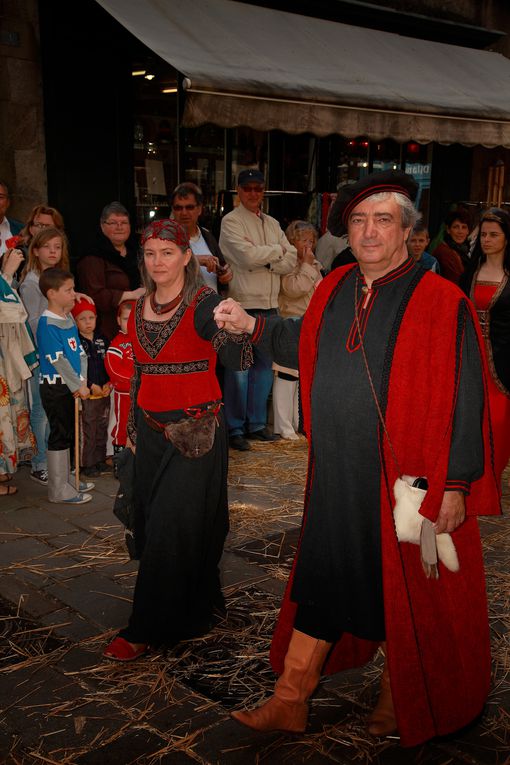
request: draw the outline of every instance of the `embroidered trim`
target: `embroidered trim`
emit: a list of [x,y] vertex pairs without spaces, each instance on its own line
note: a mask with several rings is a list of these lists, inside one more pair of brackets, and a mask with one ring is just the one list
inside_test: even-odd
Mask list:
[[196,294],[193,302],[193,306],[198,306],[201,302],[212,294],[216,294],[213,289],[207,286],[203,286]]
[[[144,299],[137,302],[135,309],[135,325],[138,341],[145,352],[153,359],[157,357],[159,353],[178,326],[188,306],[182,303],[172,317],[166,321],[160,322],[143,319]],[[157,333],[155,338],[152,341],[147,334],[149,332]]]
[[217,354],[226,343],[232,343],[238,345],[242,345],[240,359],[240,371],[245,371],[253,365],[254,361],[252,344],[249,337],[246,333],[240,334],[233,334],[224,329],[220,329],[213,337],[211,341],[212,347]]
[[209,371],[209,359],[203,360],[195,360],[187,362],[157,363],[140,364],[139,368],[142,374],[151,375],[167,375],[186,374]]
[[127,419],[126,430],[128,436],[132,444],[136,446],[136,436],[137,432],[136,425],[137,398],[140,385],[140,372],[139,365],[135,362],[133,374],[131,378],[129,395],[130,397],[130,406]]

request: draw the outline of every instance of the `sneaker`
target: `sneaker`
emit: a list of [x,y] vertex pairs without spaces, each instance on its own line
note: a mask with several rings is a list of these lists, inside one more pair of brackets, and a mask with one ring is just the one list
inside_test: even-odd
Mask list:
[[35,470],[30,473],[30,478],[34,481],[44,486],[47,486],[48,480],[48,472],[45,468],[40,470]]
[[81,492],[85,492],[93,490],[95,487],[95,483],[91,482],[84,482],[80,481],[79,487],[79,491]]
[[242,435],[234,435],[229,437],[229,442],[230,448],[235,449],[241,451],[247,451],[251,449],[250,445]]
[[83,504],[88,502],[92,500],[92,495],[84,493],[78,493],[73,497],[66,500],[48,500],[51,502],[61,504],[74,505]]
[[262,429],[246,434],[246,438],[254,440],[258,440],[267,442],[271,442],[276,441],[281,439],[281,436],[278,434],[271,434],[267,427],[262,428]]

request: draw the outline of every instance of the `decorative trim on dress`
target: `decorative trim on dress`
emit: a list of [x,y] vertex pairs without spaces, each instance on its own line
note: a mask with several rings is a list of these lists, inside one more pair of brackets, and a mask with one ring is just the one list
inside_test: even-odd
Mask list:
[[140,363],[139,367],[142,374],[153,375],[167,375],[186,374],[209,371],[209,359],[203,360],[195,360],[184,362],[160,363]]

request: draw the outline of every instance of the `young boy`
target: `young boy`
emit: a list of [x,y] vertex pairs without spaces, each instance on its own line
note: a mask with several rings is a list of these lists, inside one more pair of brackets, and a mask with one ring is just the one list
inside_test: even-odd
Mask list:
[[37,326],[37,342],[40,358],[40,389],[42,403],[47,416],[50,428],[47,457],[48,467],[48,497],[50,502],[63,503],[74,505],[89,502],[93,496],[83,492],[95,487],[93,483],[81,483],[78,492],[73,485],[70,476],[70,449],[74,441],[75,398],[80,397],[83,401],[89,396],[89,390],[86,383],[87,362],[74,321],[69,314],[75,302],[74,279],[70,272],[55,268],[43,270],[39,282],[41,291],[48,301],[48,308],[43,313]]
[[130,403],[130,386],[134,371],[134,363],[131,343],[127,335],[127,325],[129,316],[135,302],[127,300],[119,304],[117,315],[117,322],[121,331],[113,338],[106,354],[105,364],[114,392],[113,398],[115,417],[115,423],[111,434],[115,453],[119,452],[125,447],[127,435],[126,429]]
[[430,242],[430,238],[428,230],[424,225],[418,223],[412,231],[407,242],[408,253],[424,268],[432,271],[436,273],[440,273],[439,264],[436,258],[427,252],[426,249]]
[[82,472],[84,476],[93,477],[112,471],[111,467],[106,464],[106,451],[107,445],[111,387],[105,367],[105,357],[108,345],[108,340],[96,330],[97,311],[95,305],[85,299],[77,301],[72,310],[78,329],[81,343],[87,358],[87,385],[90,390],[90,397],[83,402],[81,424],[82,422],[82,441],[81,456]]

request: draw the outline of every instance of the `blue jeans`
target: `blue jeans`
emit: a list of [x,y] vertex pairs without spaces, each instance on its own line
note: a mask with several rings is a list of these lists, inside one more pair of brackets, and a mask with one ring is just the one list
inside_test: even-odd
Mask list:
[[[264,428],[267,423],[267,401],[272,388],[273,378],[272,361],[268,356],[260,352],[258,348],[254,346],[254,365],[247,371],[233,371],[225,368],[224,392],[225,416],[230,436],[241,435],[246,432],[253,433]],[[266,310],[251,310],[247,311],[250,315],[255,316],[259,314],[266,316],[277,315],[276,308]]]
[[30,398],[30,424],[37,443],[37,453],[32,458],[32,471],[47,470],[47,458],[46,454],[48,446],[49,428],[47,417],[41,402],[40,389],[37,370],[35,375],[29,378]]

